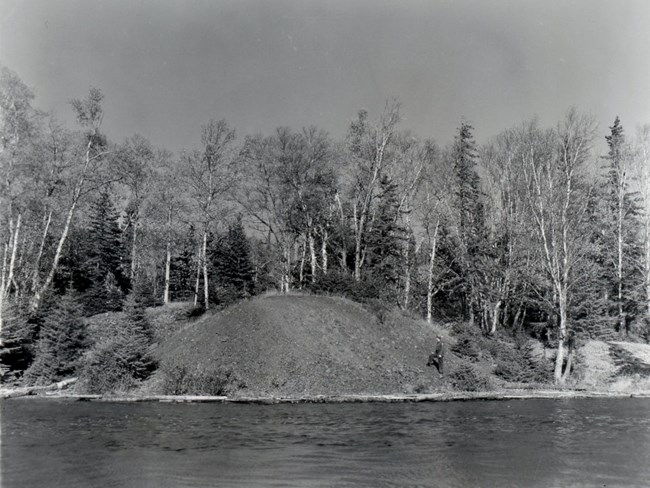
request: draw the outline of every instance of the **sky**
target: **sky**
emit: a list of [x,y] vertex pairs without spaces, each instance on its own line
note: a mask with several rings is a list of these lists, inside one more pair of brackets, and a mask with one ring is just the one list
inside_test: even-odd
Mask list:
[[477,141],[484,142],[499,132],[537,115],[544,125],[555,125],[572,105],[594,116],[604,136],[617,114],[631,135],[638,124],[650,123],[650,1],[644,0],[474,0],[0,0],[0,63],[15,71],[37,94],[35,105],[73,123],[69,99],[85,97],[91,85],[105,92],[104,132],[115,141],[139,132],[158,146],[177,151],[199,145],[200,126],[212,118],[228,120],[240,136],[261,132],[267,134],[279,126],[301,127],[313,124],[341,138],[360,107],[368,110],[372,118],[379,116],[386,100],[395,97],[402,103],[403,128],[444,145],[451,141],[462,120],[473,124]]

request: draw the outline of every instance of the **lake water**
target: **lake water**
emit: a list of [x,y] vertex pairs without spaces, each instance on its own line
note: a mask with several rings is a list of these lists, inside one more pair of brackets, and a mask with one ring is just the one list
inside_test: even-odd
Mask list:
[[428,486],[453,487],[650,486],[650,399],[598,399],[487,401],[403,404],[315,404],[266,406],[223,404],[96,403],[56,400],[16,399],[1,402],[1,484],[2,488],[61,487],[125,487],[300,486]]

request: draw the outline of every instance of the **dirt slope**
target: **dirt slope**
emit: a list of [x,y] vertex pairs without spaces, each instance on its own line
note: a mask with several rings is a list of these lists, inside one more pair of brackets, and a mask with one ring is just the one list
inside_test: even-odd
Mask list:
[[243,395],[302,395],[408,393],[433,391],[441,386],[436,370],[426,367],[427,357],[434,347],[436,334],[446,335],[445,331],[396,314],[389,314],[382,321],[358,304],[342,298],[317,296],[268,296],[242,302],[222,312],[207,315],[190,324],[167,340],[158,350],[162,366],[177,365],[208,370],[229,366],[245,386],[236,393]]

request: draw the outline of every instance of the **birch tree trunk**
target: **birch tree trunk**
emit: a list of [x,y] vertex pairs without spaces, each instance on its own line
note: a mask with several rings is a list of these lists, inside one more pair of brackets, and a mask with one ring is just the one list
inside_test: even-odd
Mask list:
[[291,245],[285,242],[284,247],[284,256],[285,258],[282,269],[281,286],[281,293],[289,293],[291,287],[290,284],[291,262]]
[[199,244],[197,254],[197,267],[195,284],[194,303],[194,307],[198,306],[199,293],[201,273],[202,246],[203,245]]
[[502,300],[498,300],[494,307],[493,311],[492,322],[491,326],[490,331],[489,330],[490,335],[494,335],[496,332],[497,326],[499,321],[500,313],[500,309],[502,304]]
[[4,322],[4,301],[6,282],[6,271],[7,261],[8,247],[5,242],[2,263],[2,268],[0,278],[0,347],[2,344],[2,333]]
[[21,220],[22,216],[19,212],[17,219],[16,225],[13,231],[12,241],[11,248],[11,255],[9,263],[8,275],[5,283],[4,292],[5,298],[8,296],[11,288],[11,284],[14,283],[14,276],[18,244],[19,235],[21,226]]
[[311,275],[312,273],[311,279],[312,283],[316,283],[317,263],[315,244],[315,240],[312,232],[310,229],[308,239],[309,245],[311,265]]
[[131,262],[130,279],[132,284],[134,283],[136,274],[137,263],[136,258],[137,260],[137,237],[138,219],[136,216],[132,224],[133,233],[131,247]]
[[304,281],[304,269],[306,258],[307,240],[305,236],[303,236],[303,241],[301,247],[302,249],[300,255],[299,278],[299,288],[302,289]]
[[[366,216],[364,211],[361,215],[355,226],[355,260],[354,277],[356,281],[361,281],[362,256],[362,241],[365,229],[365,222]],[[357,210],[355,205],[355,209],[354,213],[356,222],[357,216]]]
[[560,289],[558,290],[559,304],[559,312],[560,316],[559,325],[559,338],[554,373],[554,382],[561,385],[565,384],[568,375],[563,375],[564,355],[564,345],[566,337],[567,325],[567,301],[566,290]]
[[40,264],[44,251],[46,241],[51,223],[53,211],[51,209],[47,216],[46,221],[37,256],[34,263],[31,289],[32,293],[38,289],[40,278]]
[[323,275],[327,275],[328,271],[328,256],[327,247],[328,233],[326,229],[322,231],[321,254],[321,266]]
[[166,252],[165,275],[164,287],[163,298],[163,304],[170,304],[169,294],[170,290],[170,280],[171,258],[171,245],[168,239],[166,246]]
[[625,318],[623,308],[623,226],[623,200],[624,192],[619,193],[618,210],[617,235],[617,288],[618,312],[619,332],[624,332],[627,334]]
[[42,298],[52,282],[58,267],[62,252],[69,233],[70,227],[81,190],[81,186],[77,186],[79,190],[74,198],[68,211],[63,230],[59,239],[54,258],[48,274],[45,281],[41,287],[37,289],[31,304],[31,311],[34,312],[39,308]]
[[167,229],[166,250],[165,275],[163,300],[164,304],[168,304],[170,302],[169,298],[170,284],[171,256],[171,236],[172,214],[172,208],[171,205],[168,209]]
[[207,228],[205,228],[203,233],[202,250],[202,266],[203,270],[204,292],[204,301],[206,311],[209,307],[209,293],[208,274],[207,251]]
[[431,247],[428,272],[427,295],[427,323],[432,324],[433,293],[434,291],[434,274],[438,235],[440,222],[440,218],[438,218],[435,225],[431,243]]

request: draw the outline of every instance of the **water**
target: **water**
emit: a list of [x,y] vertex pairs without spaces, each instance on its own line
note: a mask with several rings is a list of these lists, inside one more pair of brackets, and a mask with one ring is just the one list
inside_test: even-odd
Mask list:
[[262,405],[93,403],[51,400],[17,399],[1,402],[1,484],[2,488],[59,487],[115,487],[302,486],[360,486],[377,487],[400,486],[500,487],[513,486],[650,486],[650,399],[598,399],[491,401],[405,404]]

